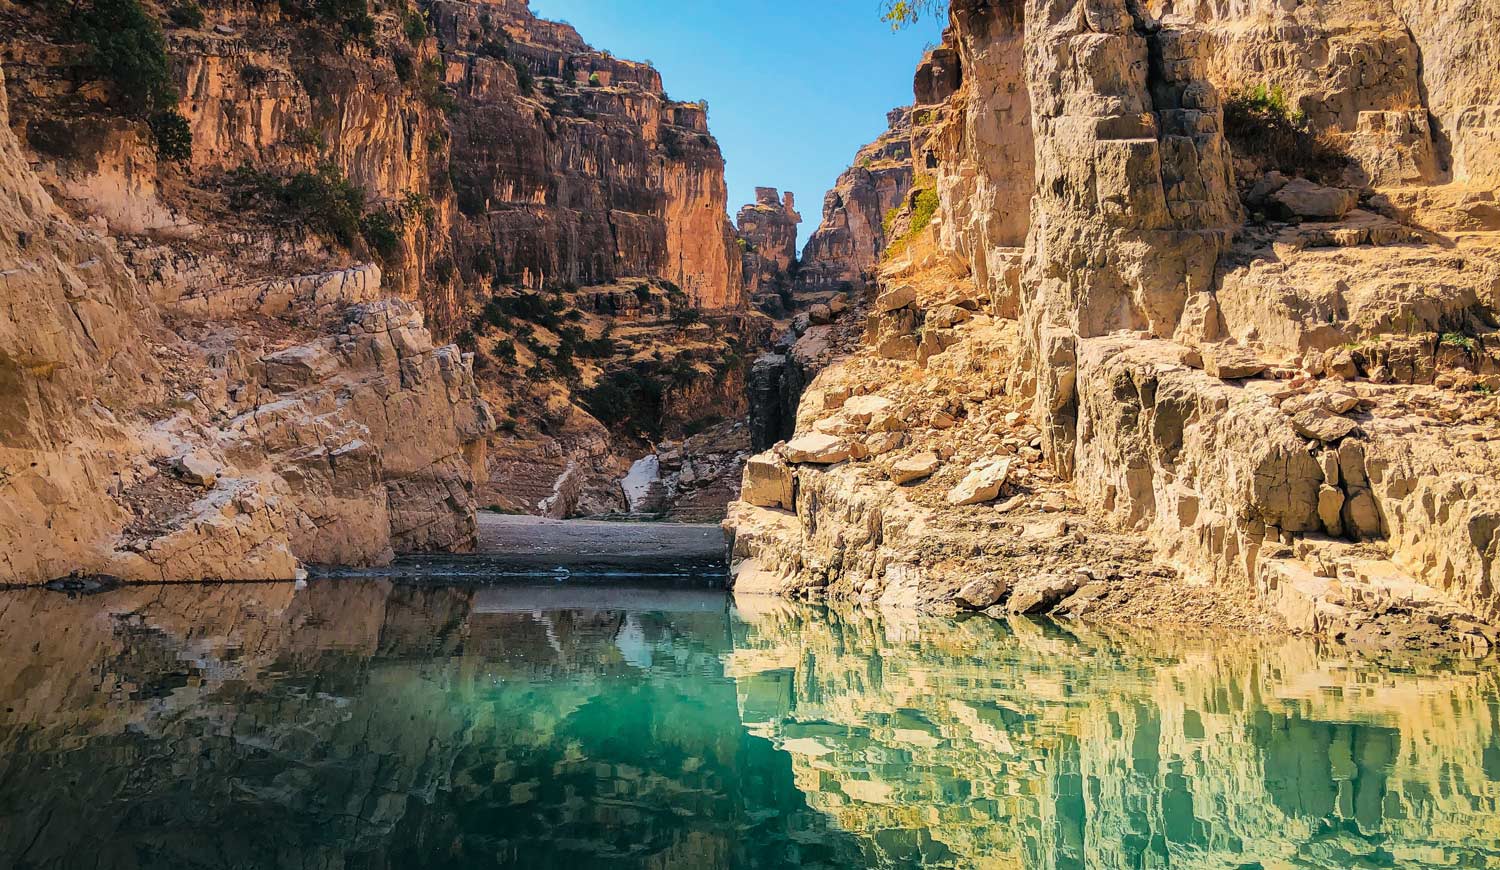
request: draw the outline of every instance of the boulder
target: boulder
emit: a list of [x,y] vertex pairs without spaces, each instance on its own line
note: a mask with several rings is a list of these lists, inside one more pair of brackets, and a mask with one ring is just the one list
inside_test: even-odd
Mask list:
[[795,464],[833,464],[849,459],[851,455],[849,444],[842,438],[828,434],[816,433],[793,438],[780,449],[787,462]]
[[928,327],[940,329],[947,329],[967,320],[972,316],[970,311],[956,305],[947,304],[936,307],[928,314],[925,322]]
[[742,477],[741,500],[760,507],[776,508],[791,510],[795,509],[794,498],[795,493],[793,470],[783,457],[772,450],[756,455],[747,460]]
[[1045,574],[1027,578],[1016,585],[1006,606],[1007,611],[1017,614],[1034,614],[1047,612],[1060,602],[1080,589],[1089,578],[1078,571],[1065,574]]
[[916,288],[911,285],[900,285],[889,289],[879,295],[874,304],[874,310],[878,313],[887,313],[906,307],[914,302],[916,298]]
[[186,482],[207,489],[212,488],[223,471],[222,467],[204,454],[196,451],[173,458],[171,466],[176,476]]
[[1357,194],[1351,190],[1326,186],[1301,178],[1293,178],[1269,195],[1269,200],[1279,205],[1292,215],[1319,221],[1335,221],[1343,219],[1357,204]]
[[868,424],[877,415],[888,411],[892,404],[891,400],[877,395],[863,395],[849,398],[844,402],[842,409],[845,415],[850,419],[861,424]]
[[989,574],[970,581],[961,588],[955,596],[957,602],[972,610],[984,610],[1000,602],[1009,590],[1009,584],[1003,579]]
[[955,506],[960,506],[976,504],[991,500],[998,496],[1008,480],[1012,464],[1010,456],[979,461],[970,466],[967,475],[950,490],[947,496],[948,503]]
[[921,453],[914,456],[903,459],[893,464],[890,470],[890,477],[898,486],[924,479],[935,473],[940,466],[940,461],[934,453]]
[[1291,425],[1299,435],[1326,443],[1336,442],[1352,433],[1359,426],[1356,422],[1320,407],[1314,407],[1296,413],[1291,419]]
[[1254,353],[1243,346],[1224,344],[1201,349],[1203,371],[1220,379],[1241,379],[1254,377],[1265,371],[1269,366]]

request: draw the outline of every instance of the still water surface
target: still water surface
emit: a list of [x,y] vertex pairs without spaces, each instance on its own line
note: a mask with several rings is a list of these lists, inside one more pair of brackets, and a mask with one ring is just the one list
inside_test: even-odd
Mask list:
[[822,608],[681,589],[411,586],[376,580],[323,580],[307,585],[129,588],[76,599],[46,591],[0,592],[0,868],[910,868],[1500,868],[1500,671],[1492,664],[1450,661],[1370,663],[1302,640],[1184,639],[1171,633],[1116,635],[1052,626]]

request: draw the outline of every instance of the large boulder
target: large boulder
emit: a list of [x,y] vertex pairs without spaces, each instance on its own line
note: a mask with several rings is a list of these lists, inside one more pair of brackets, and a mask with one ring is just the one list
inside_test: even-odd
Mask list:
[[1001,457],[978,461],[970,466],[967,475],[946,495],[949,505],[960,506],[976,504],[991,500],[998,496],[1008,480],[1012,463],[1012,457]]
[[787,462],[795,464],[834,464],[849,459],[851,455],[850,445],[843,438],[823,433],[814,433],[792,439],[782,447],[781,451]]

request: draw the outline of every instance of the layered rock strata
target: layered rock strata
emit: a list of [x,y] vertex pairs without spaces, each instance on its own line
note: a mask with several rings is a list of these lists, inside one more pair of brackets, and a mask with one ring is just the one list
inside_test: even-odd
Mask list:
[[0,250],[8,309],[2,341],[6,418],[0,456],[5,494],[0,512],[0,542],[6,583],[40,583],[71,573],[101,573],[134,580],[283,579],[296,575],[300,563],[381,564],[396,550],[462,549],[474,540],[473,472],[493,422],[477,393],[470,362],[453,347],[437,347],[410,303],[380,300],[380,271],[288,281],[285,304],[326,331],[282,325],[269,331],[256,317],[166,327],[145,288],[109,239],[79,227],[56,207],[27,164],[7,124],[0,127],[7,233]]
[[[1055,473],[1068,513],[1151,544],[1157,561],[1215,598],[1271,615],[1297,630],[1385,643],[1420,642],[1426,625],[1485,648],[1495,633],[1479,623],[1499,618],[1496,467],[1500,238],[1485,206],[1496,192],[1473,148],[1500,83],[1483,73],[1484,47],[1460,59],[1424,41],[1414,17],[1445,14],[1477,34],[1490,19],[1463,4],[1415,13],[1346,0],[1285,9],[1036,3],[954,3],[944,47],[930,54],[918,76],[918,101],[936,102],[916,148],[934,157],[940,208],[924,237],[885,265],[862,345],[812,382],[794,437],[781,451],[791,504],[747,488],[736,513],[738,577],[751,587],[927,601],[1031,609],[1039,584],[1063,611],[1136,613],[1155,593],[1120,583],[1031,582],[1036,567],[1003,565],[1007,588],[961,589],[956,577],[982,574],[997,563],[991,553],[928,555],[914,539],[892,548],[884,530],[909,495],[871,478],[931,474],[945,499],[918,512],[926,523],[966,522],[976,503],[1005,515],[1046,505],[1032,463]],[[980,394],[915,414],[914,397],[892,383],[925,382],[972,394],[975,355],[991,361],[980,392],[1012,409],[997,419]],[[896,422],[875,424],[820,396],[820,380],[889,401]],[[1340,45],[1339,51],[1286,53],[1271,46],[1273,32]],[[813,432],[843,440],[842,449],[796,450]],[[1247,116],[1288,135],[1278,146],[1242,122]],[[1429,122],[1400,129],[1393,112],[1414,112]],[[1086,554],[1059,563],[1099,576]],[[1433,93],[1465,101],[1460,120]],[[1431,52],[1448,59],[1440,68],[1417,62]],[[985,352],[979,337],[1010,334]]]

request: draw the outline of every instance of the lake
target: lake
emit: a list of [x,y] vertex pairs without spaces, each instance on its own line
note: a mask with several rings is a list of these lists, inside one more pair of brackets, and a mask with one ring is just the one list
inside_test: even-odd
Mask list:
[[729,596],[694,579],[641,584],[615,577],[445,586],[372,578],[315,580],[306,584],[129,587],[82,596],[38,589],[0,593],[0,867],[15,868],[1012,868],[1500,868],[1500,670],[1491,662],[1436,658],[1372,660],[1313,642],[947,618]]

